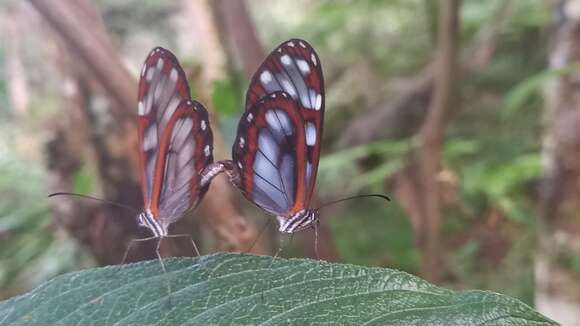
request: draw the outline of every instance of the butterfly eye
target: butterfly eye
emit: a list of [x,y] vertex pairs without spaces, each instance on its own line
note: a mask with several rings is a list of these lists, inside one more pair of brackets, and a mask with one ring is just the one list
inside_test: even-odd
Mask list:
[[311,210],[309,213],[309,219],[311,223],[314,222],[319,222],[319,215],[318,211],[314,210]]
[[143,213],[142,213],[138,215],[137,220],[139,226],[146,226],[145,223]]

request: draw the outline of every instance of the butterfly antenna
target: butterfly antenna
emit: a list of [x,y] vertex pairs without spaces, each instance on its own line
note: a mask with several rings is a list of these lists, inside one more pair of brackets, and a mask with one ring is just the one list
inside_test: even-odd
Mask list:
[[67,192],[55,192],[57,193],[52,193],[47,196],[50,198],[58,196],[67,196],[80,197],[80,198],[93,200],[101,202],[118,207],[131,211],[138,214],[140,212],[139,211],[132,207],[112,201],[95,197],[87,195],[80,194]]
[[315,209],[319,210],[325,207],[333,205],[341,202],[359,198],[374,197],[381,198],[385,200],[390,201],[390,199],[388,196],[380,194],[362,194],[364,195],[360,195],[352,196],[336,200],[328,202],[322,205]]

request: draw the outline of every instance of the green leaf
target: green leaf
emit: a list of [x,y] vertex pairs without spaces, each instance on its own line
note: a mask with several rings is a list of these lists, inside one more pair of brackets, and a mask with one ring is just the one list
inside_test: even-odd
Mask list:
[[0,303],[0,325],[217,325],[298,325],[315,324],[338,325],[482,325],[556,325],[518,300],[491,292],[479,291],[455,292],[434,286],[409,274],[393,270],[322,262],[304,259],[283,259],[235,254],[217,254],[196,259],[182,258],[165,260],[167,272],[163,272],[157,260],[128,265],[93,269],[62,275],[22,296]]

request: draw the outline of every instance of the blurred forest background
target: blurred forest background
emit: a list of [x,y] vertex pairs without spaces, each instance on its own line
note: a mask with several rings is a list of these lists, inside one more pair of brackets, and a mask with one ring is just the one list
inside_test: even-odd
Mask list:
[[[133,214],[96,202],[61,197],[46,199],[48,192],[67,191],[89,194],[140,208],[142,204],[137,166],[136,135],[136,98],[138,73],[147,53],[158,44],[173,51],[186,69],[194,97],[206,105],[211,114],[217,159],[228,159],[249,78],[269,50],[288,38],[299,37],[308,40],[320,55],[325,77],[327,99],[323,147],[315,203],[359,193],[378,192],[391,195],[391,203],[363,199],[338,205],[324,211],[319,241],[320,255],[325,260],[401,269],[453,289],[484,288],[517,297],[560,322],[580,321],[580,276],[580,0],[480,0],[238,1],[182,0],[173,2],[126,0],[7,0],[0,2],[0,300],[22,292],[58,274],[97,265],[119,264],[130,239],[147,236],[147,231],[137,229]],[[247,251],[269,217],[245,202],[224,177],[215,180],[198,211],[171,227],[173,233],[191,232],[202,252]],[[313,233],[307,230],[284,242],[282,256],[315,257]],[[274,254],[281,242],[273,222],[251,251],[258,254]],[[166,240],[162,249],[164,256],[193,254],[187,241]],[[131,251],[130,261],[154,258],[153,247],[142,244]]]

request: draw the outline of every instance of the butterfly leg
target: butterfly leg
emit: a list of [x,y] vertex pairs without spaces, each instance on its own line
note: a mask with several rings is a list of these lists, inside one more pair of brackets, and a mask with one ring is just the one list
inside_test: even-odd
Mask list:
[[267,219],[267,221],[262,228],[255,239],[254,240],[251,245],[245,252],[245,253],[249,253],[253,248],[260,238],[261,236],[268,227],[272,219]]
[[192,246],[193,251],[194,249],[194,256],[201,256],[200,252],[195,242],[190,234],[177,234],[175,235],[169,235],[164,237],[169,238],[176,238],[187,237],[190,239]]
[[[284,247],[284,239],[281,239],[280,242],[279,246],[275,254],[272,258],[269,265],[268,264],[267,270],[270,270],[276,260],[277,260],[281,253]],[[264,300],[264,291],[261,292],[261,298],[263,302]],[[291,234],[290,238],[290,242],[292,241],[293,237],[294,234]]]
[[133,245],[137,242],[143,242],[151,240],[156,238],[158,238],[154,236],[152,237],[145,238],[139,239],[132,239],[129,244],[123,256],[123,258],[120,265],[125,264],[125,263],[129,253]]
[[239,188],[241,187],[241,174],[238,168],[233,162],[232,160],[224,160],[216,162],[216,164],[220,164],[223,168],[228,177],[230,182]]
[[155,252],[158,259],[162,268],[164,275],[166,276],[167,286],[168,301],[170,306],[171,306],[171,295],[172,291],[171,290],[171,286],[168,274],[162,257],[160,253],[160,249],[162,240],[165,237],[158,237],[158,243],[157,241]]
[[317,220],[313,225],[314,232],[315,238],[314,244],[315,248],[315,253],[317,260],[320,260],[319,248],[318,243],[318,239],[319,233],[318,235],[319,225],[319,220]]
[[282,241],[281,239],[280,244],[274,256],[273,256],[271,261],[268,267],[268,269],[270,269],[282,251],[283,249],[283,239]]

